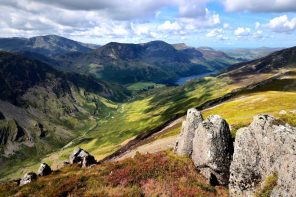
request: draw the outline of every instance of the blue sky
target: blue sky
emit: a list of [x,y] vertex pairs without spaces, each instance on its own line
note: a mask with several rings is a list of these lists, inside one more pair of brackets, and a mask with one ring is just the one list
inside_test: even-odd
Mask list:
[[172,43],[185,43],[191,46],[207,46],[215,48],[251,48],[264,46],[269,47],[288,47],[296,45],[296,0],[250,0],[246,1],[240,0],[110,0],[106,1],[98,0],[21,0],[0,0],[0,37],[7,37],[17,36],[28,37],[51,34],[55,34],[84,42],[103,44],[113,41],[139,43],[155,40],[162,40]]

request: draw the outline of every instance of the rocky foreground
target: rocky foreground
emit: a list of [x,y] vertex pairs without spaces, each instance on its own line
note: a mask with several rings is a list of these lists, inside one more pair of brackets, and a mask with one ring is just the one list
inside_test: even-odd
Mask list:
[[175,152],[179,155],[186,155],[190,157],[196,167],[212,185],[219,184],[224,185],[228,185],[230,196],[261,196],[262,193],[266,196],[296,196],[296,132],[296,128],[292,127],[277,120],[269,115],[259,115],[254,117],[253,121],[248,127],[239,129],[234,143],[232,143],[229,126],[226,121],[217,115],[211,116],[204,121],[200,112],[195,109],[188,109],[187,118],[183,123],[181,133],[176,143]]

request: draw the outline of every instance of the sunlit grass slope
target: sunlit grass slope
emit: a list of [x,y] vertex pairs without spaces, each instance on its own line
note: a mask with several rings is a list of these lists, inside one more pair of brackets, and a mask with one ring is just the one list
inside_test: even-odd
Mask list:
[[[262,86],[246,92],[230,101],[221,104],[217,106],[210,109],[205,110],[202,114],[206,117],[209,115],[218,114],[227,120],[230,125],[231,125],[233,130],[234,135],[237,129],[238,128],[247,125],[252,121],[253,116],[258,114],[267,113],[272,115],[296,127],[296,114],[291,112],[292,111],[296,110],[296,74],[294,73],[289,76],[284,76],[283,78],[267,83]],[[285,113],[279,113],[284,109]]]

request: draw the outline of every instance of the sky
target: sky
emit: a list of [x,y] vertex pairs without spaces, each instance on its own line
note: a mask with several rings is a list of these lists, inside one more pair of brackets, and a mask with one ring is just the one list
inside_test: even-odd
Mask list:
[[296,45],[296,0],[105,0],[0,0],[0,37],[29,37],[52,34],[58,35],[83,42],[98,44],[105,44],[109,42],[140,43],[156,40],[163,40],[169,43],[185,43],[190,46],[206,46],[216,48],[241,48],[270,47],[290,47]]

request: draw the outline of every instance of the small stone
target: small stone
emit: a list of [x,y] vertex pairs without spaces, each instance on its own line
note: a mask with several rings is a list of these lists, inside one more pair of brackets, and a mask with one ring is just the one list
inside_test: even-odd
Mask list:
[[84,150],[78,147],[79,148],[74,149],[73,153],[69,156],[69,160],[70,164],[78,163],[82,165],[82,167],[86,167],[90,165],[95,164],[97,163],[94,157]]
[[49,175],[52,171],[52,170],[48,164],[44,163],[42,163],[39,168],[38,173],[37,171],[38,176],[45,176]]
[[36,180],[37,178],[37,174],[33,172],[30,172],[24,175],[24,176],[20,181],[20,186],[30,183]]
[[86,167],[90,166],[97,163],[96,162],[96,161],[94,157],[90,155],[88,155],[84,157],[83,156],[82,167]]

